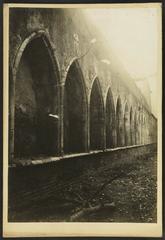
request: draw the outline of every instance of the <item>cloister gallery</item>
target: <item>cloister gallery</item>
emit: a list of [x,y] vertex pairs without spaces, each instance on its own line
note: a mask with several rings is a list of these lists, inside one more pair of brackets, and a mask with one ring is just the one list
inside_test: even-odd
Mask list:
[[[15,19],[16,15],[19,22],[16,29],[14,26],[14,21],[11,21],[10,44],[11,48],[10,71],[10,153],[11,161],[15,158],[19,159],[35,157],[56,156],[97,151],[104,151],[110,149],[128,146],[141,145],[156,142],[156,135],[154,131],[156,127],[157,121],[152,113],[148,104],[144,97],[132,79],[125,72],[114,65],[109,65],[99,60],[105,57],[106,48],[98,42],[87,51],[90,39],[94,36],[98,39],[98,35],[93,30],[92,34],[87,30],[84,19],[81,20],[82,30],[78,28],[77,24],[73,17],[70,10],[59,10],[48,9],[51,22],[47,17],[46,13],[36,9],[26,9],[27,19],[20,14],[23,9],[19,9],[11,15],[11,19]],[[111,57],[111,62],[113,62],[113,58],[109,52],[106,57]],[[78,41],[75,40],[74,32],[77,32]],[[59,18],[63,18],[63,27],[60,23]],[[20,29],[19,24],[23,24]]]

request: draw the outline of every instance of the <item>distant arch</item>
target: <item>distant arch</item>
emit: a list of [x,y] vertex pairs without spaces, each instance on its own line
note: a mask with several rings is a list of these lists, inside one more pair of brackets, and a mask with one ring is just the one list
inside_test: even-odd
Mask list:
[[135,128],[134,123],[135,119],[133,118],[135,117],[133,111],[132,107],[131,105],[130,112],[130,143],[131,145],[135,145],[135,129],[134,126]]
[[144,144],[144,113],[142,113],[141,122],[141,144]]
[[65,83],[64,100],[64,152],[67,153],[85,152],[87,149],[87,99],[85,83],[83,75],[81,69],[77,60],[75,60],[70,66],[70,67],[68,71]]
[[106,148],[111,148],[115,146],[116,140],[116,134],[115,117],[115,109],[113,97],[112,93],[111,88],[109,88],[107,93],[106,102]]
[[140,109],[139,114],[139,144],[142,144],[142,113]]
[[139,124],[139,114],[138,110],[136,110],[135,121],[135,144],[138,145],[140,144],[140,139]]
[[145,145],[147,142],[147,127],[145,114],[144,112],[143,123],[143,141]]
[[92,150],[103,149],[104,147],[104,127],[105,122],[104,105],[101,89],[98,77],[96,77],[93,83],[90,96],[90,149]]
[[130,144],[130,115],[128,105],[126,101],[124,112],[124,128],[125,142],[125,146],[131,145]]
[[116,111],[116,121],[117,127],[116,125],[117,135],[117,146],[124,146],[124,123],[123,112],[121,100],[120,95],[117,100]]

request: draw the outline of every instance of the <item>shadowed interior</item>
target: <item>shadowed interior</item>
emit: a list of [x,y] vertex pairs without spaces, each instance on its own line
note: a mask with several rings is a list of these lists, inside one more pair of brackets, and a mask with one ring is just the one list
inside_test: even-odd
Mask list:
[[124,146],[124,123],[123,114],[121,102],[120,96],[117,101],[116,112],[116,119],[117,127],[116,125],[117,135],[117,146]]
[[17,74],[15,86],[15,147],[14,152],[16,157],[23,157],[41,155],[49,155],[53,154],[57,152],[58,130],[58,120],[54,118],[49,116],[49,114],[55,115],[58,114],[57,80],[54,73],[52,60],[47,49],[43,39],[40,37],[33,40],[28,44],[23,53],[20,61],[19,68]]
[[125,107],[124,120],[124,125],[125,139],[125,146],[131,145],[130,144],[130,115],[127,103],[126,103]]
[[65,84],[64,101],[64,152],[67,153],[75,153],[82,152],[86,151],[87,137],[87,126],[86,128],[87,120],[87,107],[85,89],[84,84],[84,80],[78,63],[77,62],[73,62],[68,72]]
[[92,150],[103,149],[104,145],[104,107],[102,98],[101,91],[98,79],[96,78],[93,84],[91,92],[90,101],[90,149]]
[[116,133],[115,128],[115,110],[113,98],[112,93],[110,88],[109,88],[106,101],[106,146],[107,148],[111,148],[115,146]]

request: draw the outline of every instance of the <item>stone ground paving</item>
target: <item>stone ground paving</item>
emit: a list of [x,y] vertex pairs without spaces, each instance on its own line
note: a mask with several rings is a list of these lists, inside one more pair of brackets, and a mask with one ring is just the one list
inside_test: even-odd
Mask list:
[[[157,165],[157,157],[155,152],[146,156],[137,157],[136,161],[132,163],[123,161],[117,162],[113,162],[110,167],[104,166],[99,167],[96,172],[94,168],[88,169],[75,178],[61,180],[60,184],[50,182],[55,185],[53,192],[45,199],[35,202],[29,206],[20,209],[14,208],[10,210],[10,221],[36,221],[45,222],[49,221],[53,222],[60,221],[62,222],[67,221],[71,221],[70,217],[87,208],[90,209],[96,206],[103,206],[93,211],[88,212],[81,215],[74,221],[89,222],[156,222],[156,202],[157,194],[156,196],[157,186],[156,187],[157,177],[156,173]],[[49,191],[45,187],[45,191]],[[103,205],[107,204],[106,207]]]

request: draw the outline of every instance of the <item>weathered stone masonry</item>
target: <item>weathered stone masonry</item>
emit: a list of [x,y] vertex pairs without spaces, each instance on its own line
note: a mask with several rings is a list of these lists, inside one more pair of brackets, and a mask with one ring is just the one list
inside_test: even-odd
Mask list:
[[[84,14],[84,10],[72,9],[17,9],[10,9],[10,86],[10,161],[17,159],[56,156],[60,156],[65,154],[82,153],[96,150],[100,151],[116,147],[147,144],[156,142],[156,128],[157,120],[151,113],[151,111],[145,99],[131,78],[124,70],[111,49],[109,50],[110,43],[105,43],[98,31],[86,18]],[[110,65],[106,64],[102,59],[110,59]]]

